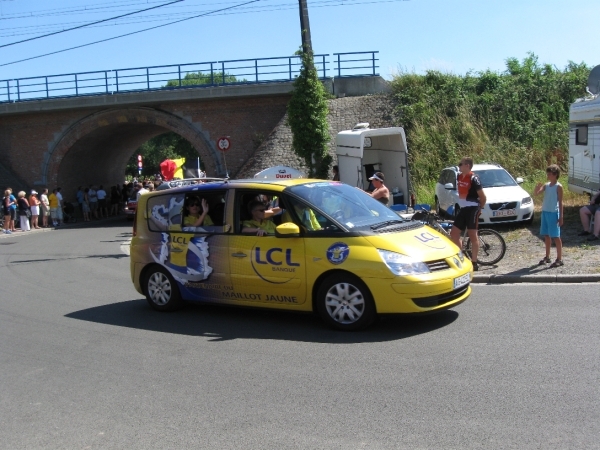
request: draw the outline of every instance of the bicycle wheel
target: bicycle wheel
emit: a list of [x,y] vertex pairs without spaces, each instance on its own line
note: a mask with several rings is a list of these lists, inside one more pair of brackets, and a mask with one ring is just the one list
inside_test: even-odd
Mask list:
[[[496,231],[489,229],[478,230],[479,244],[478,258],[477,258],[479,265],[491,265],[495,264],[501,260],[505,254],[506,250],[506,244],[502,236]],[[466,255],[471,259],[471,241],[467,236],[465,244]]]

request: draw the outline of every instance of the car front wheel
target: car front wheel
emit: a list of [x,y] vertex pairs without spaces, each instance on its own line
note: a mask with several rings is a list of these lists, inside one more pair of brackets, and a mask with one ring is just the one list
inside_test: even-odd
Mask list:
[[180,308],[183,304],[178,288],[174,280],[167,270],[159,266],[153,266],[145,276],[144,290],[146,294],[146,298],[151,307],[159,311],[172,311]]
[[376,317],[376,310],[372,296],[365,284],[357,278],[349,274],[334,274],[325,279],[319,287],[317,295],[317,310],[321,318],[329,325],[342,331],[352,331],[364,328],[371,324]]

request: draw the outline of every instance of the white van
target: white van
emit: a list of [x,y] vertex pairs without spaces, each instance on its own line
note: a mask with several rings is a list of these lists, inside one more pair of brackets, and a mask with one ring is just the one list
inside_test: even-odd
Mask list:
[[368,189],[370,183],[368,179],[376,172],[383,172],[385,176],[385,183],[393,197],[388,206],[395,204],[410,204],[410,179],[408,167],[408,152],[405,133],[402,127],[379,128],[371,129],[368,123],[357,124],[352,130],[343,131],[337,134],[336,141],[336,154],[338,162],[340,181],[364,190]]
[[583,99],[579,99],[570,106],[569,131],[569,160],[568,183],[569,190],[581,194],[587,193],[591,195],[600,189],[600,64],[591,71],[588,81],[588,90],[592,96]]

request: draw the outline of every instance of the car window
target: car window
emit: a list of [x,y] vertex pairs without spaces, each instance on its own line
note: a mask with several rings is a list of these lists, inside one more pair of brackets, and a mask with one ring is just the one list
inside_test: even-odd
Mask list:
[[282,223],[291,222],[296,224],[309,234],[313,233],[317,233],[325,231],[341,231],[334,223],[319,211],[305,203],[295,198],[289,198],[286,203],[290,206],[288,209],[283,212]]
[[388,221],[397,221],[401,220],[397,214],[361,190],[342,183],[334,182],[318,182],[288,187],[285,192],[290,193],[292,197],[296,197],[311,207],[313,211],[320,213],[324,218],[333,223],[338,223],[349,229],[356,229],[373,225]]
[[184,201],[184,193],[173,194],[169,194],[154,196],[148,199],[147,206],[148,227],[150,231],[162,232],[166,232],[173,226],[181,226],[182,222],[182,208]]
[[483,188],[497,187],[514,186],[518,184],[516,182],[507,171],[503,169],[491,169],[487,170],[480,170],[474,171],[479,177]]
[[[264,228],[269,231],[268,234],[274,234],[274,227],[282,223],[282,215],[285,208],[284,202],[279,192],[266,190],[243,190],[237,192],[236,196],[235,213],[235,233],[248,234],[243,232],[244,228]],[[264,210],[264,214],[258,218],[259,222],[263,221],[266,223],[260,224],[253,223],[257,220],[253,215],[253,210]]]
[[[184,202],[181,208],[181,223],[183,231],[196,232],[204,232],[202,231],[215,232],[224,231],[225,217],[226,191],[206,190],[194,190],[194,191],[186,193]],[[204,215],[203,203],[208,208],[208,212]]]

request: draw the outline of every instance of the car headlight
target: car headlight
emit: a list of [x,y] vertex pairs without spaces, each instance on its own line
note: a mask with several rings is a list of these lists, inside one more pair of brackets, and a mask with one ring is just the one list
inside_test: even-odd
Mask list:
[[405,275],[417,275],[430,273],[429,267],[424,262],[416,260],[408,256],[399,253],[378,249],[378,251],[383,261],[393,274],[400,276]]
[[464,255],[462,251],[459,251],[458,256],[461,263],[464,262]]
[[521,203],[522,205],[526,205],[532,202],[532,198],[529,196],[524,198],[523,198]]

